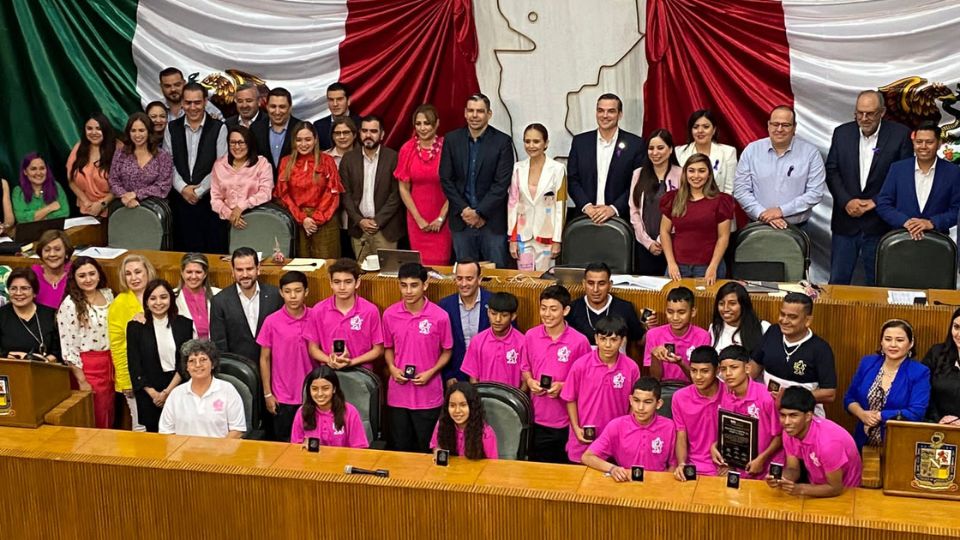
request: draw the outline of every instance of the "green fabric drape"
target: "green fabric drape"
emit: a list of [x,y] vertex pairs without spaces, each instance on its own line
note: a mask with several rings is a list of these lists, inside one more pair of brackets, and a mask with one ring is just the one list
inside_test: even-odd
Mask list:
[[56,178],[67,189],[64,166],[71,148],[79,139],[81,124],[90,112],[102,111],[118,132],[122,131],[128,112],[139,109],[140,104],[136,89],[136,68],[132,57],[131,44],[136,26],[137,0],[0,0],[0,102],[7,107],[6,114],[0,114],[0,175],[16,184],[21,156],[31,151],[39,151],[47,160]]

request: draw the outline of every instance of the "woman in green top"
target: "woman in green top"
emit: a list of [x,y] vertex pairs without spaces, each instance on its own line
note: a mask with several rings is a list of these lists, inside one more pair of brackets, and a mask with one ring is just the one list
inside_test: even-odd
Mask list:
[[19,186],[14,187],[11,198],[15,217],[17,222],[30,222],[69,216],[69,208],[65,192],[54,179],[52,173],[38,153],[31,153],[26,155],[22,161],[19,182]]

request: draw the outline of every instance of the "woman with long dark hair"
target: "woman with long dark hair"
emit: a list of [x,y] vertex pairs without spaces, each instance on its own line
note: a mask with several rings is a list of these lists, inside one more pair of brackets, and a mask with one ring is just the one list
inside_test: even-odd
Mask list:
[[643,275],[663,275],[666,269],[666,261],[660,241],[660,229],[661,215],[659,204],[664,194],[678,189],[682,171],[674,152],[673,137],[667,129],[657,129],[648,136],[648,156],[647,165],[635,171],[631,183],[629,203],[630,211],[630,220],[634,228],[636,240],[640,245],[635,247],[635,273]]
[[351,447],[356,448],[367,448],[369,444],[363,424],[357,409],[346,401],[336,371],[327,366],[319,366],[311,371],[304,380],[302,407],[296,412],[293,422],[290,443],[301,444],[308,438],[318,438],[321,446]]
[[115,196],[119,197],[126,207],[131,208],[139,206],[139,201],[147,197],[166,198],[172,187],[174,166],[172,155],[167,151],[159,147],[159,142],[153,134],[153,123],[145,112],[136,112],[129,117],[124,130],[125,144],[122,150],[115,153],[109,179],[111,190]]
[[444,402],[439,419],[429,446],[434,450],[443,449],[449,451],[451,455],[465,456],[469,459],[498,459],[497,439],[494,431],[486,422],[482,402],[475,388],[469,382],[459,381],[446,389]]
[[718,289],[715,299],[713,317],[709,331],[712,344],[718,353],[729,345],[742,345],[750,355],[759,347],[763,335],[770,326],[770,323],[759,319],[754,310],[749,294],[744,286],[736,282],[727,282]]
[[931,389],[929,407],[926,415],[928,420],[944,424],[960,424],[960,353],[960,307],[953,312],[947,334],[943,342],[933,345],[924,357],[922,363],[930,369]]
[[74,146],[66,164],[68,185],[76,196],[76,202],[81,214],[95,216],[105,216],[108,206],[114,197],[110,190],[108,178],[114,154],[118,144],[114,130],[106,117],[98,112],[90,115],[81,128],[80,139]]

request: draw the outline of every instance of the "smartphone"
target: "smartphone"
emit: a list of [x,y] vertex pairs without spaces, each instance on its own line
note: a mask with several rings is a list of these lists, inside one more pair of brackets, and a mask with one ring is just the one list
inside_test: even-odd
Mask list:
[[345,352],[345,341],[341,339],[337,339],[333,341],[333,352],[336,354],[341,354]]
[[646,323],[646,321],[649,317],[653,315],[654,311],[649,308],[644,308],[641,314],[641,322]]

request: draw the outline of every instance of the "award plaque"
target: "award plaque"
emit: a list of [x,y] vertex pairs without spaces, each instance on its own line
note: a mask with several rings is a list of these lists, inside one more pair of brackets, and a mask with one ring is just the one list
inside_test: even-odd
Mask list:
[[720,409],[719,413],[719,424],[718,447],[724,460],[731,468],[740,469],[745,469],[747,464],[758,455],[758,420],[749,416],[743,415]]

